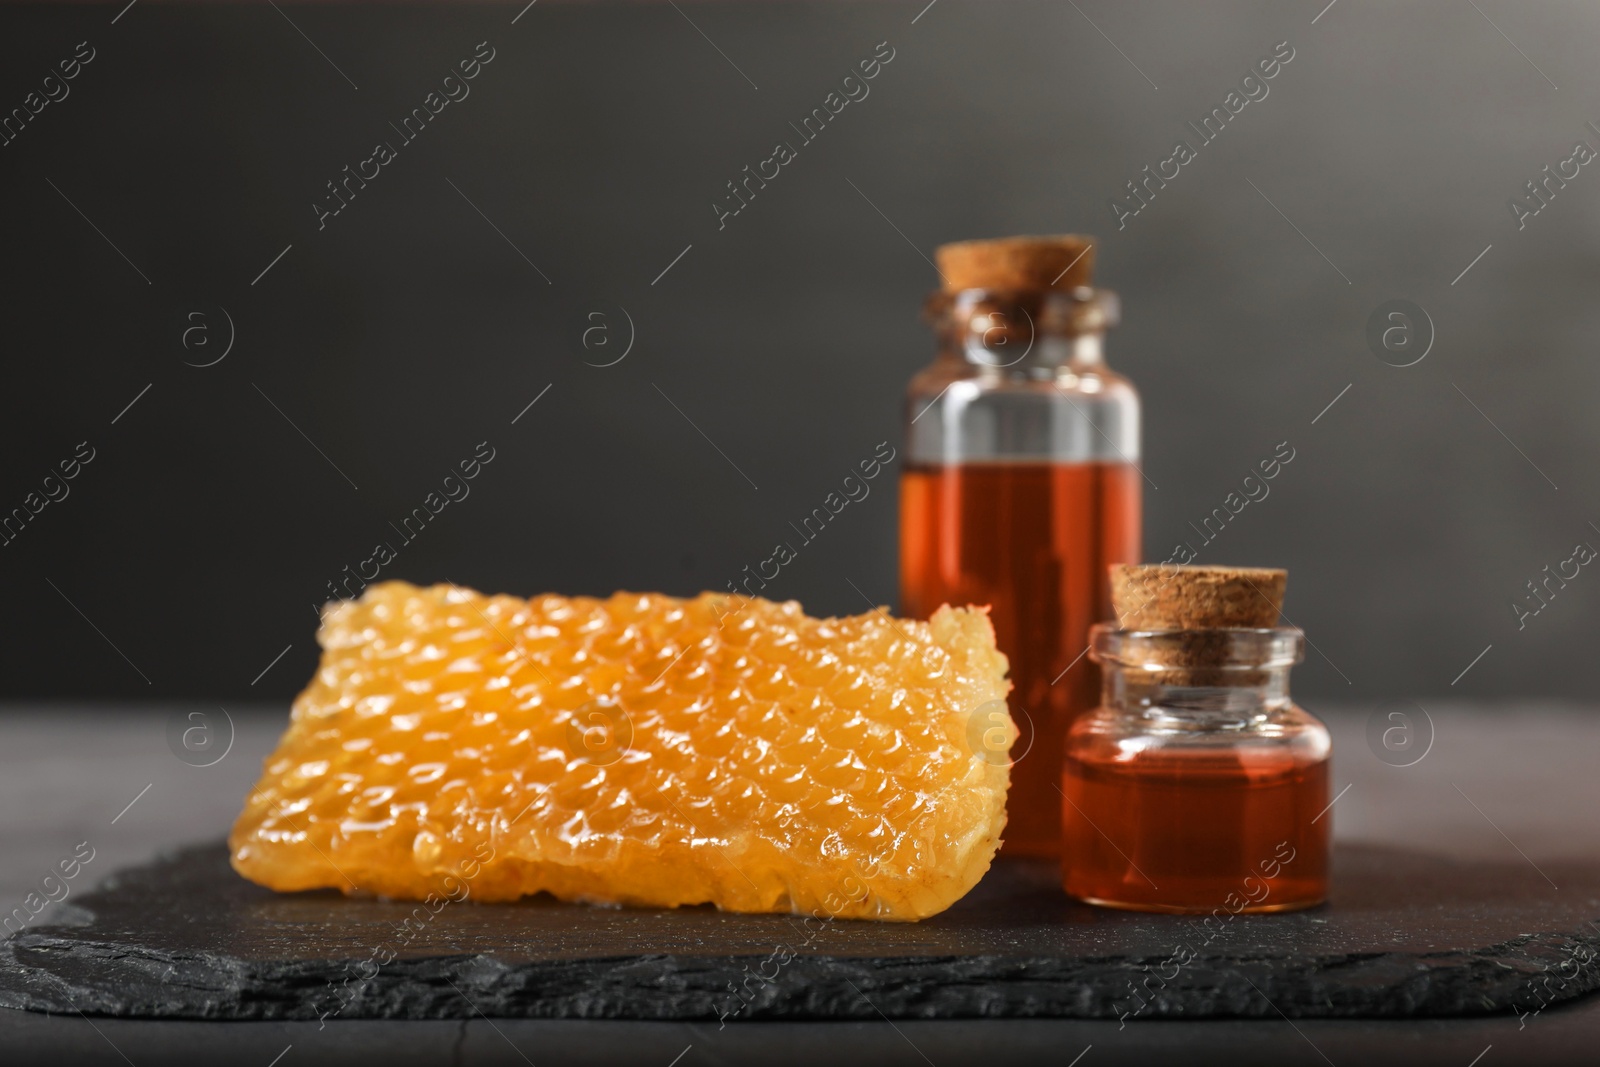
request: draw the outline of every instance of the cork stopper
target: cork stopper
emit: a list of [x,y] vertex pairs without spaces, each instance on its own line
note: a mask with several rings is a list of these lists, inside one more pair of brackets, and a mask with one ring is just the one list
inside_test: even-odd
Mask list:
[[1275,626],[1282,609],[1288,572],[1280,569],[1156,564],[1110,566],[1112,604],[1121,628],[1129,630],[1268,628]]
[[1090,285],[1095,255],[1094,238],[1078,235],[1026,236],[960,242],[939,246],[934,253],[946,293],[970,289],[1025,290],[1066,290]]

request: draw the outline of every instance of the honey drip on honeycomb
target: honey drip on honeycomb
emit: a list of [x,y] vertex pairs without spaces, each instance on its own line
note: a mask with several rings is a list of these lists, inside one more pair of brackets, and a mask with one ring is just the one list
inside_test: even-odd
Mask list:
[[388,582],[323,610],[321,664],[229,837],[233,866],[246,878],[280,891],[325,887],[402,898],[505,900],[544,891],[566,900],[642,906],[709,904],[728,910],[912,921],[937,913],[965,894],[987,869],[1001,837],[1013,725],[1004,710],[1006,663],[983,611],[942,608],[927,623],[892,619],[883,611],[842,619],[808,618],[797,604],[708,594],[692,599],[622,592],[607,599],[487,596],[459,588]]

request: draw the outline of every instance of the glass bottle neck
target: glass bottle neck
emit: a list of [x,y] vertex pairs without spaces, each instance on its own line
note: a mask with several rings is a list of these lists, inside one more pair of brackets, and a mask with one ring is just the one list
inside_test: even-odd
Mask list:
[[1085,287],[1068,290],[996,290],[974,289],[934,295],[927,309],[940,336],[942,351],[949,357],[986,370],[1029,376],[1062,368],[1091,372],[1104,366],[1103,343],[1105,331],[1119,321],[1119,304],[1114,293]]
[[1224,677],[1221,672],[1188,670],[1180,671],[1106,665],[1102,673],[1102,706],[1117,713],[1190,723],[1196,727],[1219,726],[1228,722],[1262,717],[1291,707],[1287,667],[1244,671],[1242,678]]
[[1195,729],[1225,729],[1232,724],[1259,719],[1290,708],[1289,670],[1303,655],[1303,635],[1294,628],[1130,631],[1102,623],[1091,628],[1091,657],[1102,666],[1102,705],[1111,712],[1165,720]]
[[1139,457],[1139,401],[1134,388],[1107,366],[1102,353],[1105,331],[1117,321],[1116,295],[1104,290],[1081,288],[1069,290],[969,290],[935,293],[925,309],[940,339],[937,359],[911,382],[906,413],[909,463],[944,466],[987,463],[1136,464]]
[[954,345],[946,345],[946,356],[994,373],[1021,376],[1036,376],[1043,372],[1095,373],[1105,368],[1103,333],[1068,335],[1037,335],[1025,339],[1020,349],[1010,338],[1000,340],[993,330],[986,335],[968,332]]

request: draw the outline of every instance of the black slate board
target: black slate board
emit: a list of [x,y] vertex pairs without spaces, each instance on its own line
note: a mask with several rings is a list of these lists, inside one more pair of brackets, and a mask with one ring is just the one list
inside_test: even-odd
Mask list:
[[331,892],[278,895],[236,877],[221,846],[213,845],[122,872],[66,909],[70,922],[27,930],[0,945],[0,1005],[24,1009],[154,1018],[254,1019],[531,1017],[735,1020],[1005,1017],[1415,1017],[1534,1011],[1600,986],[1600,866],[1547,867],[1560,892],[1527,865],[1474,865],[1371,848],[1343,848],[1335,856],[1334,903],[1298,914],[1235,917],[1207,928],[1197,918],[1107,911],[1073,903],[1059,893],[1052,865],[1000,861],[976,889],[947,913],[915,925],[729,915],[698,907],[674,912],[594,908],[538,898],[514,904],[451,903],[436,914],[413,903],[346,898]]

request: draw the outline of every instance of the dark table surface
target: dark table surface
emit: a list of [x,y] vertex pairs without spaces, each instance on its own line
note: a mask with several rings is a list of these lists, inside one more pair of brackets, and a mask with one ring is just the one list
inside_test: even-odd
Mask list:
[[[1009,1064],[1202,1063],[1406,1063],[1488,1067],[1516,1063],[1593,1063],[1600,1059],[1600,996],[1533,1016],[1409,1021],[1351,1020],[1163,1022],[1005,1021],[785,1023],[686,1023],[488,1020],[433,1022],[221,1023],[132,1021],[0,1011],[0,1046],[9,1062],[106,1063],[237,1063],[294,1067],[315,1062],[608,1064],[633,1063],[671,1067],[741,1063]],[[234,728],[231,748],[211,767],[187,766],[169,750],[168,725],[193,726],[199,712],[225,737],[225,717],[216,707],[155,705],[84,708],[8,707],[0,712],[0,897],[8,912],[85,841],[95,854],[68,886],[77,896],[115,869],[180,845],[213,841],[223,836],[287,716],[284,708],[227,708]],[[1535,883],[1566,860],[1600,856],[1599,708],[1531,703],[1493,707],[1430,704],[1434,741],[1420,762],[1401,768],[1379,760],[1367,744],[1367,725],[1377,708],[1318,709],[1336,735],[1337,839],[1461,858],[1523,864]],[[1555,903],[1563,889],[1548,885]]]

